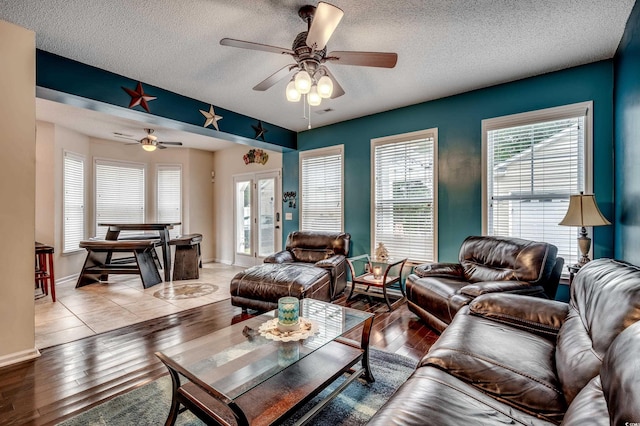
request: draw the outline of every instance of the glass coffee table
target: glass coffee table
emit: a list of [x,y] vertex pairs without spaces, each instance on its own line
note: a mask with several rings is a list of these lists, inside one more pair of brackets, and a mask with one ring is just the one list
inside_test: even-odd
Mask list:
[[[300,316],[313,322],[317,327],[317,332],[304,340],[280,341],[265,337],[257,331],[261,325],[277,317],[277,311],[268,312],[201,337],[178,345],[156,354],[169,370],[172,380],[172,402],[166,425],[173,425],[179,413],[187,409],[191,411],[207,424],[237,425],[267,425],[280,423],[344,374],[349,375],[338,387],[303,416],[296,424],[305,424],[355,379],[362,377],[369,382],[375,381],[369,367],[369,338],[374,316],[368,313],[312,299],[302,299],[300,303]],[[342,336],[360,326],[364,326],[358,343]]]

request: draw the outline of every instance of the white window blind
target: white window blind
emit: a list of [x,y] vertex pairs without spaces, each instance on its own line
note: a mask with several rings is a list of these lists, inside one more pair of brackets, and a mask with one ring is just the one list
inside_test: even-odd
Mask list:
[[[158,165],[157,168],[157,221],[161,223],[172,222],[181,222],[181,201],[182,197],[181,193],[182,173],[182,169],[180,165]],[[179,225],[170,230],[170,235],[172,238],[181,234],[181,226]]]
[[396,258],[405,257],[414,261],[435,261],[437,256],[436,251],[436,163],[437,132],[434,130],[374,140],[372,144],[373,152],[373,242],[372,253],[379,243],[383,243],[389,252],[390,256]]
[[[120,162],[96,159],[95,164],[95,198],[96,236],[103,239],[106,234],[106,227],[98,227],[98,223],[112,222],[117,223],[145,223],[145,168],[144,164]],[[128,234],[136,233],[134,231],[129,231]],[[127,235],[125,231],[120,235]]]
[[306,231],[330,231],[339,232],[343,230],[343,147],[339,146],[330,148],[300,152],[301,171],[300,206],[300,214],[301,218],[300,229]]
[[503,120],[494,128],[486,128],[487,184],[487,230],[489,235],[517,237],[531,240],[548,242],[558,247],[558,256],[563,257],[566,265],[577,263],[578,253],[576,228],[557,225],[566,214],[570,195],[584,191],[587,184],[587,137],[590,133],[589,105],[581,104],[553,109],[548,117],[535,112],[531,114],[530,123],[526,123],[526,115],[517,115],[517,125],[510,125],[508,120]]
[[85,160],[83,156],[65,151],[63,162],[63,186],[64,190],[63,205],[64,216],[63,223],[63,252],[66,253],[79,250],[79,244],[85,237],[85,206],[84,195],[85,191],[84,174],[84,168]]

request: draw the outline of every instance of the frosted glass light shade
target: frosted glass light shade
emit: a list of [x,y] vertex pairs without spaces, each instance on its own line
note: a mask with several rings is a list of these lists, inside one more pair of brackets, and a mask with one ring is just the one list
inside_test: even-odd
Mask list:
[[146,151],[151,152],[155,151],[157,147],[155,145],[149,144],[145,144],[141,147]]
[[295,79],[295,87],[298,92],[302,94],[306,94],[310,92],[312,81],[311,77],[307,71],[301,70],[296,74]]
[[295,83],[292,79],[288,84],[286,88],[286,97],[288,101],[293,102],[297,102],[301,99],[301,95],[299,91],[295,88]]
[[322,99],[319,94],[317,90],[317,86],[313,84],[307,98],[309,105],[313,106],[317,106],[321,104]]
[[333,90],[333,83],[331,79],[327,76],[325,75],[320,78],[318,82],[317,89],[319,94],[321,98],[327,98],[331,97]]

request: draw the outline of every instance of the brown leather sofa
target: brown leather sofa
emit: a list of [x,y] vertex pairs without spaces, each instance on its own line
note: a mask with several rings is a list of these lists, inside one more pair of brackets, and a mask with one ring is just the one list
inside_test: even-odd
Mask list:
[[600,259],[587,263],[573,279],[569,304],[533,297],[501,293],[480,296],[462,309],[420,362],[416,370],[370,421],[368,425],[491,425],[504,424],[537,425],[630,425],[640,423],[640,321],[640,268],[626,263],[607,259]]
[[502,292],[507,293],[539,296],[554,299],[564,262],[563,258],[557,256],[557,247],[551,244],[514,238],[482,236],[470,236],[463,241],[459,254],[459,263],[428,263],[416,267],[406,280],[406,290],[409,309],[415,313],[436,331],[444,330],[459,310],[470,303],[475,297],[485,294]]
[[312,298],[325,301],[335,300],[346,288],[346,257],[349,251],[350,237],[347,233],[310,232],[296,231],[288,235],[286,249],[265,258],[264,263],[250,268],[235,275],[230,284],[231,302],[234,306],[261,311],[265,311],[277,308],[278,298],[286,296],[291,296],[299,298]]

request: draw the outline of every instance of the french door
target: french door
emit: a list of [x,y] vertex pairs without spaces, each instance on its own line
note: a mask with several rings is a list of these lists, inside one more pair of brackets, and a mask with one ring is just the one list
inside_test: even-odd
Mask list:
[[245,174],[234,176],[234,234],[235,254],[234,265],[247,267],[262,263],[265,257],[281,249],[281,192],[280,171],[269,171],[269,172]]

